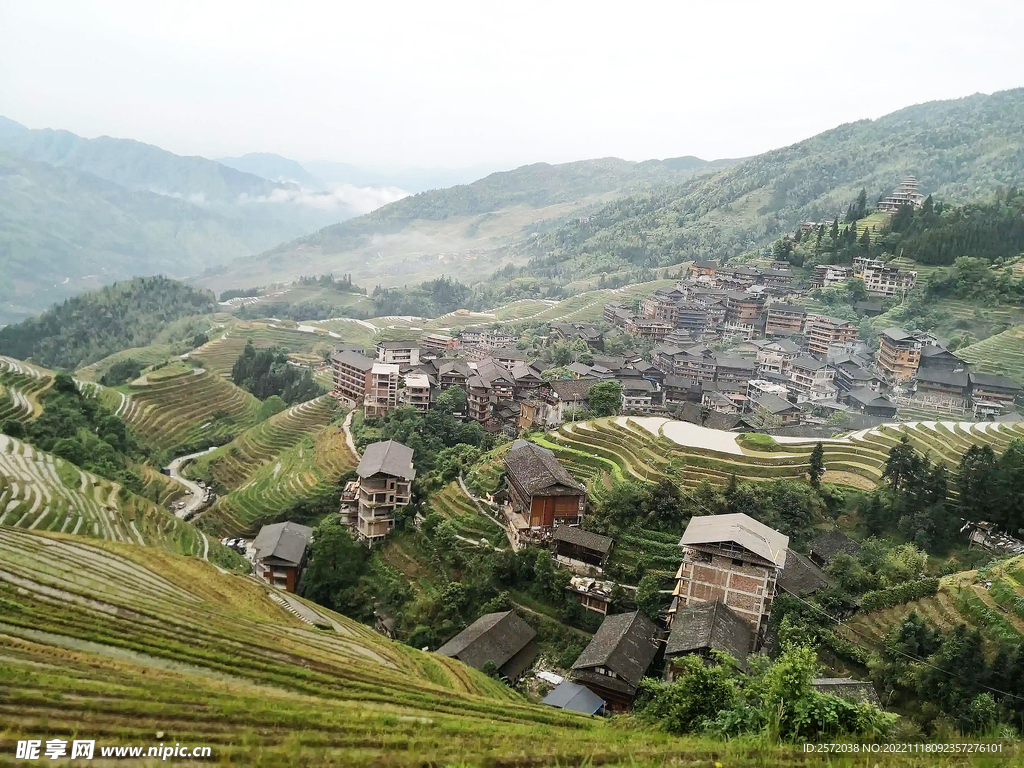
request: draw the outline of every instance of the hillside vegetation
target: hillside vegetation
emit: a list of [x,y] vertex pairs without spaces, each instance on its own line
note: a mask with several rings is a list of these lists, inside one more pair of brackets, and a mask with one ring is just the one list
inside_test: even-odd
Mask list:
[[0,354],[38,363],[46,367],[73,369],[80,365],[93,362],[129,347],[143,347],[168,330],[168,326],[185,318],[216,312],[216,299],[210,292],[196,289],[174,280],[161,276],[135,278],[76,296],[54,306],[38,317],[0,329]]

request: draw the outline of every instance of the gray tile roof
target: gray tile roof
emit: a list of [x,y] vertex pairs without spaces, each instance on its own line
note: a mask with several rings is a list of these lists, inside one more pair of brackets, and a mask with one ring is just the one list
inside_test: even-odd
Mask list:
[[698,516],[691,518],[680,541],[680,546],[732,542],[775,564],[779,569],[784,567],[789,541],[788,537],[742,513],[733,513],[721,515]]
[[992,374],[976,373],[969,373],[971,384],[986,387],[993,387],[1004,388],[1014,390],[1021,390],[1020,384],[1004,376]]
[[583,530],[575,526],[561,525],[556,528],[553,536],[553,540],[564,542],[605,554],[611,551],[614,542],[613,538]]
[[257,535],[253,543],[256,560],[274,559],[283,563],[298,566],[301,562],[304,554],[312,539],[313,531],[310,527],[291,522],[285,522],[263,526]]
[[585,687],[572,682],[566,681],[557,686],[542,700],[542,704],[566,710],[592,715],[600,711],[605,704],[603,699]]
[[[493,661],[499,668],[503,668],[518,655],[529,647],[533,642],[537,632],[513,611],[490,613],[481,617],[453,638],[436,650],[438,654],[457,659],[479,670],[489,661]],[[508,675],[513,677],[523,670],[517,669],[515,675]],[[534,656],[536,648],[534,644]]]
[[854,556],[859,552],[861,545],[837,529],[833,529],[820,535],[809,542],[807,551],[825,563],[830,562],[833,557],[841,552]]
[[883,335],[894,341],[900,341],[913,339],[914,335],[902,328],[896,327],[892,327],[882,331],[882,335]]
[[332,360],[341,364],[347,365],[361,371],[365,372],[370,370],[376,361],[370,359],[354,351],[345,350],[343,351],[332,353]]
[[505,456],[504,462],[509,471],[513,473],[522,489],[531,495],[566,495],[570,493],[585,493],[585,487],[576,481],[561,465],[550,450],[524,440],[516,440]]
[[800,368],[806,370],[816,371],[826,367],[826,363],[811,357],[803,356],[795,359],[791,362],[791,366],[795,368]]
[[560,400],[565,401],[581,400],[586,401],[590,388],[600,381],[595,378],[582,378],[574,380],[558,380],[550,382],[550,387]]
[[747,656],[752,646],[753,634],[749,624],[721,601],[716,600],[683,607],[678,610],[672,620],[671,631],[666,644],[665,656],[670,656],[708,649],[727,653],[737,660],[741,668],[745,668]]
[[770,413],[775,414],[785,413],[794,410],[792,409],[800,410],[799,407],[783,399],[772,393],[767,393],[755,400],[754,405],[761,409],[766,410]]
[[414,450],[394,440],[372,443],[365,449],[356,473],[362,478],[367,478],[379,473],[383,473],[408,480],[413,480],[416,474],[412,464]]
[[846,396],[850,399],[858,402],[865,406],[895,408],[896,406],[887,398],[879,394],[868,387],[861,387],[850,391]]
[[804,597],[820,590],[831,583],[823,571],[806,557],[790,549],[787,554],[786,566],[778,578],[778,586],[784,591],[799,597]]
[[919,368],[916,374],[916,378],[918,382],[927,384],[931,383],[964,388],[968,387],[968,374],[964,372],[955,372],[942,369],[928,368]]
[[606,616],[597,632],[573,665],[572,671],[585,671],[589,668],[602,666],[612,670],[635,689],[645,675],[654,659],[658,649],[656,638],[658,630],[654,623],[638,611]]

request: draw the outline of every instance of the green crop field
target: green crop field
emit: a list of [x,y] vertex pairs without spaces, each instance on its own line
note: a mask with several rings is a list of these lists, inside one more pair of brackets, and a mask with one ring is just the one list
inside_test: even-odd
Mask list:
[[857,221],[856,226],[858,238],[862,236],[865,230],[872,230],[871,239],[874,240],[892,218],[891,213],[876,211]]
[[261,402],[247,392],[211,372],[198,369],[193,373],[144,384],[132,384],[120,390],[103,389],[102,398],[118,415],[126,420],[143,439],[157,448],[173,450],[182,446],[204,441],[213,441],[236,435],[256,423]]
[[174,346],[167,344],[156,344],[148,346],[121,350],[87,366],[77,369],[75,373],[76,377],[85,381],[98,381],[115,363],[130,359],[138,362],[144,368],[166,360],[174,355]]
[[1004,375],[1019,383],[1024,384],[1024,326],[1018,325],[1003,332],[966,347],[957,350],[957,354],[973,364],[976,371]]
[[34,418],[42,412],[42,405],[39,398],[53,384],[53,377],[51,372],[33,365],[8,357],[0,357],[0,423],[9,420],[25,422]]
[[[20,738],[90,738],[100,746],[120,744],[212,746],[210,763],[256,766],[370,766],[711,765],[716,760],[731,768],[760,765],[797,766],[806,763],[800,747],[776,747],[741,739],[726,743],[676,738],[638,725],[629,718],[590,718],[533,704],[505,686],[457,662],[387,640],[356,622],[246,577],[227,575],[203,562],[136,547],[0,527],[0,560],[6,575],[1,582],[0,663],[3,748]],[[284,608],[291,601],[318,625],[312,626]]]
[[276,458],[262,464],[246,478],[245,482],[225,496],[221,497],[201,519],[203,529],[218,536],[253,532],[262,524],[286,511],[292,504],[328,493],[336,487],[341,476],[346,472],[355,468],[357,460],[346,445],[343,432],[339,427],[330,426],[314,434],[304,434],[295,444],[279,453]]
[[207,370],[220,375],[227,376],[244,349],[247,342],[251,340],[256,348],[280,347],[288,351],[306,353],[333,348],[333,342],[325,329],[323,334],[301,331],[266,322],[243,322],[239,321],[220,335],[190,353],[190,357],[196,358]]
[[504,531],[493,519],[480,513],[471,499],[466,496],[456,482],[452,482],[440,491],[432,496],[430,500],[431,510],[439,513],[454,524],[459,535],[476,543],[483,539],[491,544],[503,548],[508,546]]
[[327,394],[319,398],[292,407],[250,428],[229,443],[195,460],[188,468],[189,475],[215,485],[219,489],[231,490],[244,483],[247,478],[260,467],[297,443],[305,436],[320,431],[331,422],[337,405],[336,401]]
[[147,500],[129,493],[117,484],[82,470],[72,464],[5,435],[0,435],[0,524],[33,530],[57,531],[91,537],[150,545],[185,554],[203,555],[209,544],[197,530]]

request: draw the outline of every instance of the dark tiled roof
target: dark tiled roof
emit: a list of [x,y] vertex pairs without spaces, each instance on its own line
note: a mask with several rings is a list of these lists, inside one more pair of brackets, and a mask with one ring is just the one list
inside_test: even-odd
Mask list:
[[896,406],[887,398],[877,393],[868,387],[861,387],[850,391],[847,395],[849,399],[854,400],[865,406],[895,408]]
[[557,686],[542,700],[542,704],[570,711],[591,715],[596,714],[605,704],[604,700],[584,686],[572,682],[566,681]]
[[788,551],[785,567],[778,579],[778,585],[784,591],[799,597],[803,597],[815,593],[829,584],[829,579],[821,569],[804,556],[792,550]]
[[861,703],[871,703],[881,709],[881,702],[873,686],[870,682],[854,680],[850,678],[817,678],[812,680],[812,688],[818,692]]
[[883,331],[881,335],[885,336],[894,341],[900,341],[914,339],[913,335],[901,328],[897,327],[892,327]]
[[588,668],[602,666],[612,670],[634,689],[638,686],[654,659],[658,649],[656,639],[658,627],[639,611],[635,612],[606,616],[598,631],[573,665],[572,670],[585,672]]
[[438,654],[458,659],[479,670],[489,661],[493,661],[501,669],[534,642],[536,632],[513,611],[485,614],[437,650]]
[[377,347],[386,350],[398,350],[415,349],[419,348],[419,342],[410,340],[393,340],[389,341],[382,341],[377,343]]
[[813,539],[808,546],[808,551],[826,563],[830,562],[833,557],[841,552],[855,556],[862,546],[858,543],[838,530],[834,529]]
[[412,481],[415,476],[415,471],[412,465],[413,449],[395,441],[390,440],[371,444],[365,449],[357,470],[359,477],[366,478],[382,472],[386,474]]
[[550,387],[560,400],[565,401],[582,400],[586,400],[589,393],[590,388],[600,381],[595,378],[582,378],[573,380],[558,380],[550,382]]
[[561,525],[556,528],[553,537],[554,541],[561,541],[604,554],[610,552],[614,542],[612,538],[581,529],[575,526]]
[[827,364],[819,360],[806,356],[805,356],[794,359],[791,363],[791,367],[800,368],[806,370],[817,371],[827,366]]
[[684,607],[678,610],[672,620],[672,625],[665,652],[667,656],[708,649],[728,653],[736,659],[741,668],[745,668],[747,656],[752,644],[752,631],[749,624],[719,600]]
[[797,305],[789,305],[776,303],[772,303],[768,308],[769,313],[775,312],[784,313],[792,313],[801,314],[806,312],[804,307]]
[[369,371],[373,366],[375,361],[368,358],[363,355],[353,351],[346,350],[332,354],[332,360],[341,364],[355,368],[363,372]]
[[786,413],[794,409],[799,410],[799,407],[771,393],[766,393],[756,400],[754,405],[759,408],[774,414]]
[[964,372],[955,372],[942,369],[928,368],[920,368],[917,372],[916,377],[918,382],[939,384],[964,388],[968,387],[968,374]]
[[550,450],[524,440],[516,440],[505,456],[504,461],[510,472],[514,474],[520,486],[531,495],[566,495],[567,488],[570,492],[584,493],[584,487],[572,478]]
[[985,387],[991,387],[1004,388],[1014,390],[1020,390],[1021,386],[1014,381],[1004,376],[991,374],[977,373],[969,373],[971,385],[979,385]]
[[253,543],[256,560],[272,559],[296,566],[300,564],[306,549],[312,540],[312,528],[292,522],[287,522],[262,526]]

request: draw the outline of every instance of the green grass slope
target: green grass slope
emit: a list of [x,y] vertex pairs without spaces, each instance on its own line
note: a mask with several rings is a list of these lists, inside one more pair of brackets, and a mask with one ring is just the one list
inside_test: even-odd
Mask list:
[[0,435],[0,525],[43,531],[54,531],[121,542],[143,544],[183,554],[201,556],[213,545],[198,530],[145,499],[132,494],[116,483],[82,470],[73,464],[5,435]]
[[1004,375],[1019,383],[1024,384],[1024,326],[1019,325],[971,345],[957,350],[957,354],[972,364],[977,371],[981,372]]

